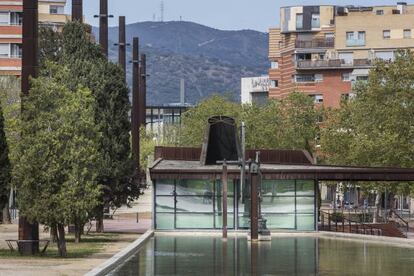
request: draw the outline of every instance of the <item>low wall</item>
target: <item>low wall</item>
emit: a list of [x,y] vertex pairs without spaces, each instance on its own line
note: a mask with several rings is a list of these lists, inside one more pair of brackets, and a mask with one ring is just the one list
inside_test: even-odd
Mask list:
[[84,275],[89,276],[102,276],[106,275],[115,269],[138,251],[145,243],[149,239],[154,235],[154,230],[148,230],[148,231],[124,249],[102,264],[92,270]]

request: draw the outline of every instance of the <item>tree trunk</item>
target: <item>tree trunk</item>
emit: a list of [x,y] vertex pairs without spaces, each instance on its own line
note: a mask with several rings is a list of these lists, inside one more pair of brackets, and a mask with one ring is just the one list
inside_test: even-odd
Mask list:
[[2,211],[2,223],[5,224],[11,224],[11,220],[9,208],[8,204],[6,204]]
[[58,237],[57,228],[56,224],[52,224],[50,228],[50,238],[52,242],[53,243],[57,243],[58,241]]
[[379,221],[380,215],[379,215],[381,207],[381,192],[379,191],[376,192],[375,207],[375,212],[373,216],[373,223],[378,223]]
[[103,220],[104,214],[104,206],[102,205],[97,208],[96,225],[96,232],[99,233],[103,233],[104,231],[104,224]]
[[83,224],[80,222],[75,222],[75,243],[80,243],[81,241],[81,236],[83,232]]
[[57,226],[58,238],[58,248],[59,256],[65,258],[67,257],[67,253],[66,242],[65,233],[64,224],[59,223]]

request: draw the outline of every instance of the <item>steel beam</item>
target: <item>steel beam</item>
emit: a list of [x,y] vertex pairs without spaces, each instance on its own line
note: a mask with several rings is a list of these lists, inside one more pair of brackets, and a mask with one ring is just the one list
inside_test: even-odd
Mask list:
[[227,196],[228,190],[227,188],[228,184],[227,164],[225,159],[223,163],[222,182],[222,203],[223,209],[222,216],[222,222],[223,226],[222,231],[222,237],[225,239],[227,239],[228,230],[227,229]]
[[139,38],[135,37],[133,39],[133,55],[132,53],[133,58],[132,62],[133,70],[132,74],[133,74],[132,104],[131,120],[132,124],[132,149],[134,162],[136,173],[140,173],[140,158],[139,160],[140,152],[140,124],[139,120],[140,114],[140,101],[139,97],[140,91],[140,72],[139,49]]
[[259,230],[258,228],[259,210],[258,185],[259,181],[260,181],[259,177],[259,173],[257,169],[256,169],[258,165],[257,163],[252,163],[251,166],[251,175],[250,179],[251,191],[251,217],[250,221],[251,225],[251,240],[254,241],[258,241],[258,236]]
[[126,40],[126,29],[125,16],[120,16],[119,19],[119,34],[118,51],[119,49],[118,58],[118,62],[120,66],[123,69],[124,73],[124,77],[126,81],[126,45],[127,47]]
[[147,80],[146,65],[146,55],[142,53],[141,57],[140,68],[140,74],[141,78],[140,83],[140,127],[145,127],[146,125],[146,91],[147,85],[146,78]]
[[78,21],[82,23],[83,23],[83,0],[72,0],[72,21]]
[[108,0],[100,0],[100,11],[99,15],[95,16],[99,18],[99,42],[101,46],[102,51],[105,56],[108,57],[108,18],[112,16],[108,16]]
[[[22,58],[22,68],[21,87],[23,95],[28,95],[30,90],[30,79],[37,77],[38,71],[38,0],[23,0],[23,38],[22,49],[23,53]],[[25,217],[21,216],[19,217],[18,240],[39,240],[39,227],[36,222],[32,223],[28,221]],[[35,242],[33,243],[26,243],[18,249],[22,255],[32,255],[39,252],[39,244]]]

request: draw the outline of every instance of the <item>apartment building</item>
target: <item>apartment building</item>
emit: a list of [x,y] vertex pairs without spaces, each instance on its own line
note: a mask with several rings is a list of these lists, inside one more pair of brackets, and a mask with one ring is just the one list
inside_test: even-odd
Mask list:
[[322,104],[328,107],[339,107],[342,98],[352,97],[352,87],[354,82],[368,79],[369,70],[373,65],[376,59],[392,60],[399,49],[414,49],[414,5],[409,5],[403,1],[391,6],[373,6],[369,7],[343,6],[304,6],[282,7],[280,13],[280,28],[270,28],[269,56],[271,63],[269,74],[270,82],[269,97],[278,98],[285,96],[293,91],[303,92],[314,98],[315,104]]
[[[22,33],[23,5],[22,0],[0,0],[0,75],[11,75],[20,76],[22,63],[21,61],[22,51]],[[69,16],[65,15],[64,8],[65,10],[66,0],[39,0],[39,20],[42,24],[50,26],[56,29],[61,28],[70,18]]]
[[269,78],[266,74],[266,76],[255,77],[243,78],[241,80],[241,100],[242,104],[264,104],[267,100],[269,96]]

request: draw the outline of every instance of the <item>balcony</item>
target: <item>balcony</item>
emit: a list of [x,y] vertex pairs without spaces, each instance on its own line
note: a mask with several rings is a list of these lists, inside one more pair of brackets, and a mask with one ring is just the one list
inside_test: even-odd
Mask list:
[[307,60],[297,61],[296,64],[296,69],[309,69],[313,70],[318,69],[339,69],[343,68],[347,69],[358,68],[368,68],[372,66],[372,60],[368,59],[355,59],[350,62],[346,61],[342,59],[333,59],[329,60]]
[[309,41],[301,40],[296,40],[295,45],[296,48],[300,48],[304,49],[308,48],[334,48],[335,43],[334,39],[315,39],[313,40],[307,40]]
[[349,47],[365,46],[366,42],[365,39],[349,39],[347,40],[346,41],[346,46]]

